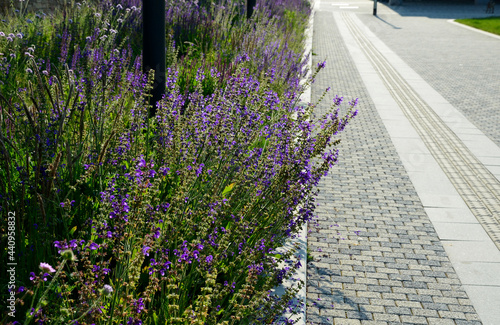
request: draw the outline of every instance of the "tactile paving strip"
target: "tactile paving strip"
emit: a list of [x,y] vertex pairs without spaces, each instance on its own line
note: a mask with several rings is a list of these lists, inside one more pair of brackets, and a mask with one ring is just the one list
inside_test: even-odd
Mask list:
[[373,45],[360,30],[352,18],[352,14],[342,13],[342,17],[352,34],[397,103],[416,130],[432,154],[465,202],[496,245],[500,250],[500,183],[494,175],[480,162],[457,136],[422,99],[398,73],[385,58]]

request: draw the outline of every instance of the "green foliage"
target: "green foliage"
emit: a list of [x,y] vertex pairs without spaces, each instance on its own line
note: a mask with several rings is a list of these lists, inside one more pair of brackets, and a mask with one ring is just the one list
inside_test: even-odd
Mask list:
[[[158,103],[157,116],[149,117],[148,101],[155,76],[142,73],[140,50],[140,10],[109,4],[72,3],[50,18],[31,14],[11,16],[0,25],[0,76],[0,214],[15,214],[17,314],[23,323],[84,324],[240,324],[276,323],[301,284],[287,290],[281,299],[270,292],[297,268],[294,251],[275,252],[313,214],[315,185],[335,162],[335,136],[356,113],[339,116],[337,101],[327,115],[317,118],[312,114],[313,104],[301,109],[297,102],[302,90],[298,82],[305,74],[302,59],[302,34],[308,13],[286,8],[271,15],[265,8],[255,12],[251,20],[242,19],[241,3],[223,1],[196,7],[193,3],[166,1],[169,12],[167,48],[167,87],[164,99]],[[2,231],[1,243],[2,263],[8,260],[7,237]],[[1,219],[0,229],[7,229],[6,217]],[[2,305],[10,294],[3,290],[1,298]],[[2,323],[12,320],[5,316]]]
[[500,35],[500,17],[496,16],[498,17],[477,18],[473,19],[456,19],[457,22],[476,28],[485,31],[498,35]]

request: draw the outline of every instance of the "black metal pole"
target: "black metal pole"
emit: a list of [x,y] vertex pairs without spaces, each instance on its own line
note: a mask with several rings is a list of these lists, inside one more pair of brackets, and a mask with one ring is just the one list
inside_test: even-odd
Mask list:
[[373,14],[375,17],[377,14],[377,0],[372,0],[374,1]]
[[252,16],[254,8],[256,4],[256,0],[247,0],[247,19],[250,19],[251,15]]
[[166,41],[165,20],[165,0],[143,0],[143,5],[142,9],[143,13],[143,68],[145,73],[149,73],[152,68],[155,72],[153,87],[151,92],[152,96],[150,103],[152,107],[149,115],[153,117],[156,113],[156,104],[161,98],[165,91],[166,68],[165,63],[166,59],[165,54]]

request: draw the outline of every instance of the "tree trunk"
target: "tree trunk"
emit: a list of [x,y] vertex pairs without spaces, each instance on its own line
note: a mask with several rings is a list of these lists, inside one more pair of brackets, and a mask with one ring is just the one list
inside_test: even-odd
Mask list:
[[156,115],[156,104],[161,98],[165,91],[166,69],[166,42],[165,19],[165,0],[143,0],[143,68],[145,73],[149,73],[152,68],[155,72],[153,87],[151,93],[152,97],[150,101],[151,107],[150,116]]
[[250,19],[251,15],[252,16],[254,8],[256,4],[256,0],[247,0],[247,19]]

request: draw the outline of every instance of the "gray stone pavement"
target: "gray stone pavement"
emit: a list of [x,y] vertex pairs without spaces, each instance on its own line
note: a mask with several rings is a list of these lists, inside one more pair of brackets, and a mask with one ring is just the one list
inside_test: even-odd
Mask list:
[[[359,14],[360,19],[389,47],[455,107],[461,111],[465,116],[498,145],[500,145],[500,43],[499,39],[476,33],[446,22],[448,19],[484,15],[484,6],[457,6],[453,9],[430,6],[423,6],[435,10],[424,15],[426,11],[415,5],[399,8],[395,11],[382,9],[377,16],[381,19],[375,19],[368,13]],[[469,12],[461,12],[460,8],[466,8]],[[410,16],[413,9],[415,16]],[[424,16],[416,16],[417,12]],[[405,13],[409,16],[400,15]]]
[[[473,14],[479,16],[482,6],[427,6],[390,9],[379,3],[379,18],[371,16],[372,2],[364,0],[340,1],[317,0],[313,42],[313,65],[326,59],[327,67],[318,77],[312,89],[313,102],[328,87],[332,87],[331,95],[337,94],[349,100],[360,97],[359,114],[342,135],[339,163],[328,177],[321,183],[317,222],[309,224],[308,239],[309,255],[314,259],[307,264],[307,322],[311,324],[500,324],[500,252],[486,232],[477,211],[482,211],[491,218],[498,204],[498,176],[494,168],[500,165],[499,130],[500,69],[499,65],[500,41],[450,24],[446,19]],[[446,167],[450,156],[439,157],[440,151],[425,146],[433,146],[432,138],[449,135],[420,130],[426,119],[442,120],[442,128],[456,133],[456,143],[480,159],[472,165],[481,167],[492,180],[492,205],[487,208],[473,208],[477,197],[467,202],[467,189],[462,190],[461,172]],[[399,73],[407,90],[395,95],[391,85],[383,87],[384,73],[377,72],[364,52],[369,46],[372,42],[374,56],[385,57],[394,67],[393,75]],[[439,116],[412,118],[412,113],[402,113],[407,104],[393,100],[405,96],[413,103],[419,95],[427,102],[420,106],[439,111]],[[487,142],[491,147],[487,155],[478,148]],[[319,106],[318,114],[326,109],[331,96]],[[394,84],[394,89],[403,85],[402,81]],[[478,101],[470,101],[468,96],[475,96]]]

